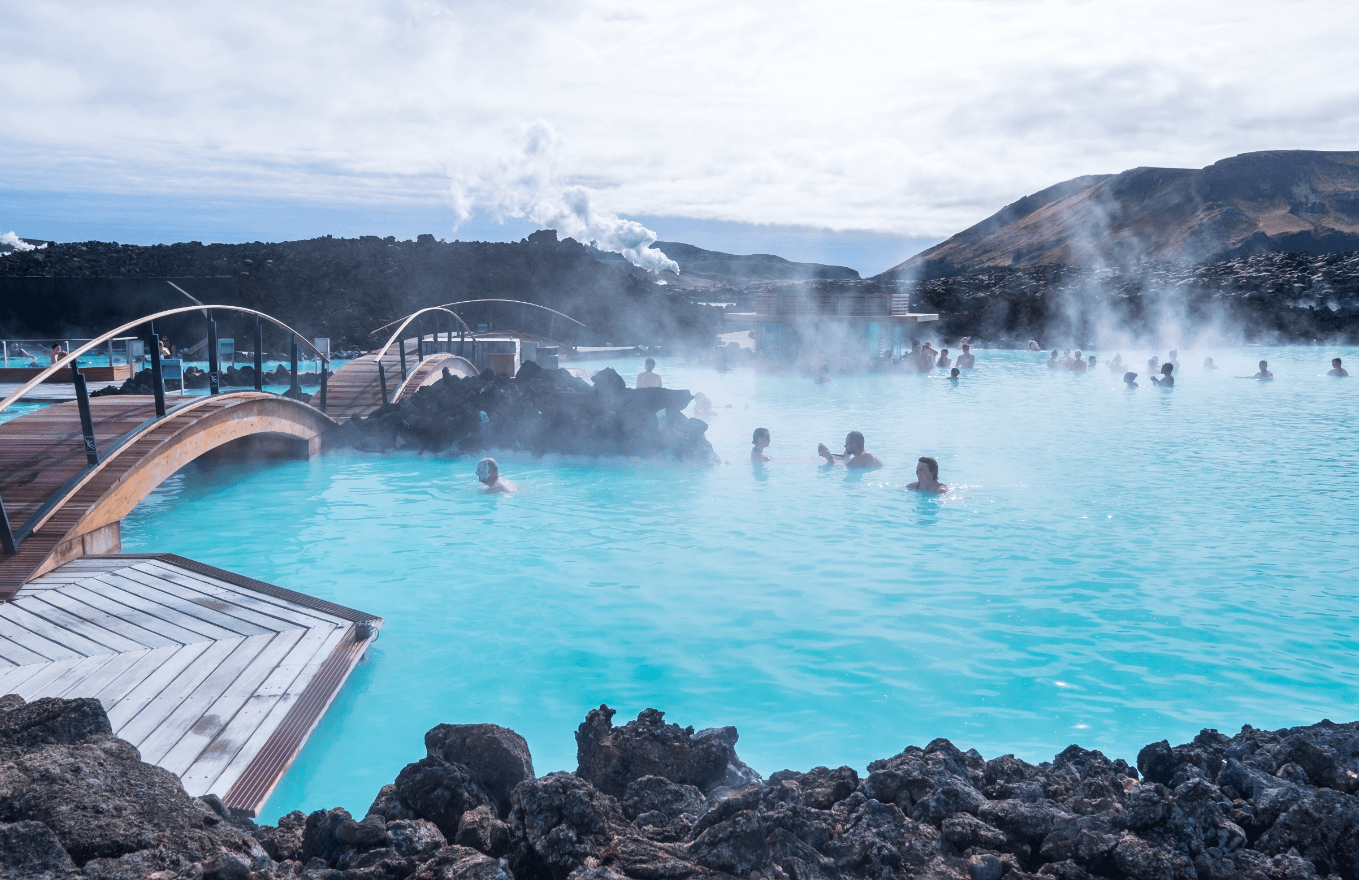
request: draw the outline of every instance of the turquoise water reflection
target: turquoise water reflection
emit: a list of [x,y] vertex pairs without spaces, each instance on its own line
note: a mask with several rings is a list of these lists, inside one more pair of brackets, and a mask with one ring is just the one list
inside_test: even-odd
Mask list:
[[[1112,373],[1049,374],[1039,353],[986,352],[962,384],[911,375],[843,378],[828,386],[741,369],[724,375],[662,361],[666,385],[705,391],[719,408],[708,434],[728,464],[704,470],[630,464],[564,464],[502,457],[502,469],[525,489],[515,497],[479,495],[471,461],[411,456],[331,455],[309,462],[188,469],[160,488],[124,523],[124,549],[171,551],[385,616],[385,629],[270,802],[264,816],[339,804],[362,814],[379,787],[422,753],[422,732],[439,722],[499,722],[528,737],[539,772],[574,768],[573,730],[590,707],[606,701],[627,716],[654,705],[680,724],[739,726],[741,755],[759,771],[868,762],[942,735],[989,756],[1007,752],[1042,761],[1074,741],[1131,760],[1147,741],[1188,739],[1201,727],[1271,726],[1359,718],[1355,618],[1359,485],[1352,454],[1359,382],[1324,378],[1330,357],[1356,351],[1301,348],[1210,352],[1225,369],[1206,375],[1188,353],[1179,388],[1127,391]],[[813,458],[819,440],[837,448],[847,430],[860,429],[889,468],[865,475],[820,469]],[[956,494],[942,500],[902,492],[919,454],[935,455]],[[775,462],[757,469],[746,463],[753,427],[771,428]],[[1235,379],[1265,356],[1279,379],[1270,385]]]

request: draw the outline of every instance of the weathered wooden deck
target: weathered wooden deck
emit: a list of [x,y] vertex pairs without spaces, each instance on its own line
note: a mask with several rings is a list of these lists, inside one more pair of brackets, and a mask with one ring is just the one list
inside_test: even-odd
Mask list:
[[[377,354],[369,354],[349,361],[327,381],[327,414],[337,421],[366,416],[380,408],[382,403]],[[402,380],[399,354],[392,352],[382,357],[389,396],[393,402],[425,385],[438,381],[445,366],[456,376],[476,375],[475,367],[466,359],[446,353],[429,354],[421,363],[416,361],[414,339],[401,340],[407,347],[407,377]]]
[[137,746],[143,759],[179,775],[189,795],[218,794],[229,807],[255,813],[265,802],[379,629],[382,619],[171,555],[112,555],[82,557],[28,583],[12,602],[0,605],[0,694],[16,693],[28,700],[44,697],[93,697],[103,702],[115,734]]

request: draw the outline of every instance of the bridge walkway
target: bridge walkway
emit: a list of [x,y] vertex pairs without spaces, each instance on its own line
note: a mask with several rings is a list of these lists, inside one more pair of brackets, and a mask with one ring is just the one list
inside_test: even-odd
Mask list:
[[[365,417],[383,406],[377,354],[369,354],[349,361],[328,379],[326,414],[340,423],[352,417]],[[446,368],[455,376],[474,376],[478,373],[469,360],[453,354],[440,352],[426,355],[425,360],[416,362],[415,339],[402,340],[407,344],[407,378],[402,381],[400,355],[389,351],[381,360],[386,379],[389,399],[394,402],[426,385],[432,384],[441,378],[442,370]],[[430,345],[437,343],[430,335],[425,340]]]

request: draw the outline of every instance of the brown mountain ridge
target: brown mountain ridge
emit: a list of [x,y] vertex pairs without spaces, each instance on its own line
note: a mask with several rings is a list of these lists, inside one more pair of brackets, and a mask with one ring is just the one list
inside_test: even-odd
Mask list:
[[1250,152],[1219,161],[1203,169],[1137,168],[1114,175],[1089,175],[1065,181],[1018,200],[984,220],[878,276],[903,280],[951,277],[1002,268],[1054,265],[1101,267],[1132,266],[1149,262],[1201,263],[1276,251],[1317,254],[1359,251],[1359,151],[1290,151]]

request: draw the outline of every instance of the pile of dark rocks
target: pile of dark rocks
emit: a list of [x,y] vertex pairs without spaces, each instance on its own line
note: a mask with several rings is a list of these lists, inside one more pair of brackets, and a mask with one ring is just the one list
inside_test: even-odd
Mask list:
[[515,377],[486,370],[476,377],[456,377],[445,369],[440,380],[364,418],[353,418],[325,435],[326,448],[350,447],[365,451],[407,450],[452,453],[471,453],[490,450],[517,450],[539,455],[548,453],[588,456],[612,455],[667,458],[690,463],[709,463],[717,458],[705,436],[707,423],[681,413],[694,397],[687,391],[658,388],[631,389],[612,367],[594,374],[589,382],[564,369],[542,369],[534,362],[526,362]]
[[736,756],[736,728],[683,729],[652,708],[618,728],[607,705],[590,711],[576,733],[579,768],[536,777],[527,743],[513,731],[493,725],[439,725],[425,735],[426,756],[404,768],[360,819],[341,809],[289,813],[271,827],[231,813],[216,797],[189,798],[171,773],[140,761],[136,749],[113,736],[98,701],[45,699],[27,705],[13,695],[0,700],[0,877],[238,880],[299,877],[311,880],[674,880],[739,877],[790,880],[927,877],[942,880],[1298,880],[1359,877],[1359,722],[1267,731],[1246,727],[1234,738],[1206,729],[1186,745],[1151,744],[1139,753],[1137,768],[1074,745],[1038,766],[1007,755],[989,761],[942,738],[869,765],[866,777],[848,767],[780,771],[764,780]]

